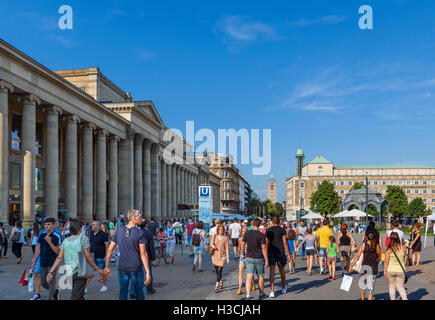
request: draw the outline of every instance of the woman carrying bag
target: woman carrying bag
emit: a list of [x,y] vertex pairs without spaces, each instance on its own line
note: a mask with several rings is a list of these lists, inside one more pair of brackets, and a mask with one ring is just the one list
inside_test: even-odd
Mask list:
[[87,280],[91,275],[93,273],[88,270],[84,270],[83,265],[86,265],[85,261],[81,261],[84,257],[87,262],[92,268],[96,269],[99,274],[103,275],[104,271],[96,265],[90,254],[90,244],[88,238],[85,236],[80,235],[83,224],[80,220],[76,219],[70,220],[70,236],[62,242],[61,248],[60,252],[47,277],[47,282],[51,281],[53,273],[63,260],[68,267],[66,271],[72,278],[72,289],[71,300],[84,300],[84,294]]
[[17,257],[17,264],[20,264],[22,259],[22,247],[24,243],[24,233],[25,231],[20,221],[18,220],[17,220],[11,232],[11,235],[9,241],[12,242],[12,250],[13,254]]
[[[213,252],[212,258],[212,262],[215,267],[217,278],[215,289],[215,293],[219,293],[219,289],[223,291],[222,274],[224,265],[229,263],[229,238],[225,234],[225,227],[222,225],[217,225],[216,235],[213,240],[213,243],[210,245],[211,249],[209,250]],[[212,250],[213,247],[214,253]]]
[[338,249],[339,247],[340,258],[342,270],[342,276],[348,269],[350,264],[350,260],[352,253],[352,248],[356,247],[356,242],[352,235],[348,230],[348,225],[343,223],[340,227],[340,231],[338,235],[337,244]]
[[405,260],[406,248],[403,244],[400,243],[400,236],[395,232],[390,233],[390,240],[386,252],[386,257],[384,265],[384,277],[388,279],[389,283],[389,294],[391,300],[396,300],[396,290],[398,291],[403,301],[404,300],[408,300],[406,292],[404,285],[407,281],[407,279],[404,260]]
[[[361,288],[361,300],[365,300],[365,293],[368,292],[368,300],[374,300],[374,289],[375,285],[376,277],[378,273],[378,265],[381,260],[382,256],[382,252],[378,243],[376,235],[374,232],[367,232],[367,240],[365,243],[363,242],[358,251],[348,270],[349,273],[358,261],[363,254],[360,273],[360,282],[362,278],[362,281],[366,284],[365,288]],[[367,274],[367,270],[370,270],[371,272]]]

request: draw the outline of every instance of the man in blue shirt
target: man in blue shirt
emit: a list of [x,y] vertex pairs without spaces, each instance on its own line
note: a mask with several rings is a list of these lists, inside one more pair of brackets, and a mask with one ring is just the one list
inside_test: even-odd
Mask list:
[[34,255],[32,259],[31,268],[34,268],[36,262],[40,257],[40,277],[41,285],[49,291],[47,300],[59,300],[57,298],[59,291],[56,287],[56,271],[54,272],[52,280],[49,282],[46,281],[47,276],[59,253],[62,240],[61,234],[55,232],[54,227],[55,219],[51,217],[46,217],[43,221],[43,225],[45,230],[41,231],[38,237]]
[[[149,265],[149,260],[147,252],[147,241],[144,233],[137,227],[142,221],[142,214],[137,210],[128,210],[127,215],[128,225],[117,230],[107,251],[105,260],[106,266],[105,273],[110,277],[110,258],[115,247],[117,244],[120,255],[118,265],[118,278],[120,290],[119,300],[127,300],[128,294],[128,287],[130,280],[135,289],[136,300],[144,300],[144,284],[148,285],[151,281]],[[145,267],[146,275],[146,279],[144,283],[143,267]]]

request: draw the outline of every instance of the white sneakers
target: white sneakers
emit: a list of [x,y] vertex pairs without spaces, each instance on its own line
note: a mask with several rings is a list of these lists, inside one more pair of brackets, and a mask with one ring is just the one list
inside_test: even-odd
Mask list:
[[272,292],[269,294],[269,298],[275,298],[275,296],[274,292]]
[[287,290],[286,286],[285,288],[284,286],[282,289],[282,294],[286,294]]
[[88,293],[88,289],[86,287],[84,293],[87,294]]
[[99,291],[100,292],[104,292],[108,291],[108,290],[107,286],[103,285]]

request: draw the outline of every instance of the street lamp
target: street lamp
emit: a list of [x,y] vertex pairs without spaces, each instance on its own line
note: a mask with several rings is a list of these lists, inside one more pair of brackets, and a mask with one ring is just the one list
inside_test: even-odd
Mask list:
[[368,221],[368,172],[366,172],[366,224]]

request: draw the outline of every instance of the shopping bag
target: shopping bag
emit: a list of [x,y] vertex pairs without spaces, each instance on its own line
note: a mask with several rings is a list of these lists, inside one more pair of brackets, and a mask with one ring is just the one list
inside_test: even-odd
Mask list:
[[34,290],[34,271],[35,270],[31,269],[28,282],[28,292],[33,292]]
[[344,275],[341,285],[340,289],[345,291],[348,292],[349,292],[353,279],[353,277],[346,275]]
[[28,280],[28,275],[27,276],[28,270],[28,268],[26,267],[20,279],[19,284],[19,285],[23,286],[27,286],[28,285],[28,281],[27,279],[26,281],[26,276]]
[[[357,260],[352,269],[353,270],[359,273],[361,272],[363,258],[364,254],[363,253],[359,256],[361,257]],[[353,265],[353,260],[352,263]]]

